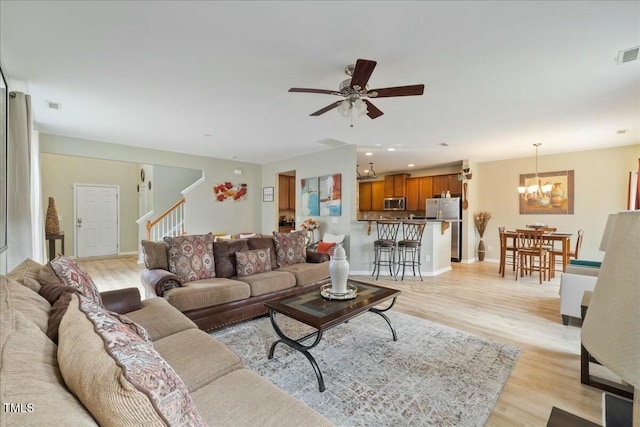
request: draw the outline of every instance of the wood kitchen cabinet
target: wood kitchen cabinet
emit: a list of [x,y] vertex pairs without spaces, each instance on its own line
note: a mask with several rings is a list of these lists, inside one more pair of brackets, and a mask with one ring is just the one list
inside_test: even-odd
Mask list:
[[384,181],[373,181],[372,184],[372,210],[376,211],[380,211],[384,210],[384,185],[385,187]]
[[295,176],[279,175],[279,186],[278,190],[279,204],[279,210],[295,210],[295,202],[296,198],[295,187]]
[[433,197],[439,197],[444,190],[445,194],[448,190],[452,196],[461,196],[462,192],[462,182],[458,180],[458,174],[449,174],[443,175],[433,176]]
[[384,181],[372,181],[368,182],[363,182],[359,183],[359,211],[382,211],[384,208]]
[[445,194],[449,187],[449,181],[447,175],[438,175],[432,177],[432,192],[434,197],[438,197],[444,192]]
[[406,180],[411,175],[407,174],[396,174],[394,175],[389,175],[385,176],[384,185],[384,197],[405,197],[406,189]]
[[452,174],[448,175],[448,189],[450,192],[452,196],[461,196],[462,194],[462,181],[458,181],[458,174]]
[[408,178],[406,181],[406,211],[426,211],[425,199],[433,197],[432,181],[432,177],[428,176],[429,177],[424,177]]
[[289,176],[289,209],[295,211],[296,207],[296,177],[294,176]]

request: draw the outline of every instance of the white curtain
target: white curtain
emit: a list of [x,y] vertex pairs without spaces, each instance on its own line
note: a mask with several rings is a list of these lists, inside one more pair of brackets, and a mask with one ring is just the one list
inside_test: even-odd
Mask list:
[[32,131],[31,158],[31,209],[33,229],[32,241],[33,243],[33,250],[32,259],[42,264],[47,263],[46,252],[46,245],[44,227],[44,211],[41,180],[40,159],[39,136],[37,131]]
[[32,219],[32,170],[31,166],[32,132],[31,105],[30,96],[20,92],[11,92],[9,98],[8,165],[8,208],[7,231],[8,244],[7,257],[7,270],[9,271],[26,259],[34,256],[33,234],[35,229]]

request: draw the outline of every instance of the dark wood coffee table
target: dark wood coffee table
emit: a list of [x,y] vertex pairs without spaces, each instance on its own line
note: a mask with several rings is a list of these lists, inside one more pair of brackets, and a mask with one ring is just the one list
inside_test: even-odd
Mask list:
[[[322,374],[317,363],[309,351],[320,343],[324,331],[347,321],[367,311],[375,313],[383,318],[390,327],[394,341],[397,341],[397,335],[389,319],[384,313],[392,308],[400,291],[395,289],[380,286],[349,279],[348,283],[358,288],[356,299],[346,300],[330,300],[323,297],[318,289],[294,296],[284,297],[266,302],[265,305],[268,309],[271,322],[275,331],[280,338],[271,345],[268,358],[272,360],[275,348],[278,343],[283,343],[300,352],[310,361],[317,378],[320,392],[326,390]],[[297,339],[285,335],[276,322],[276,313],[279,313],[303,323],[317,330],[313,333]],[[391,299],[391,303],[388,307],[381,309],[373,307]],[[302,342],[313,337],[313,343],[309,345],[302,344]]]

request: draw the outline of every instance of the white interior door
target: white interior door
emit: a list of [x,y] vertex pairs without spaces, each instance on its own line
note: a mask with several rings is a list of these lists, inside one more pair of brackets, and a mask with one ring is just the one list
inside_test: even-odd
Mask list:
[[75,196],[76,252],[77,258],[111,255],[118,254],[119,238],[119,206],[118,202],[119,190],[118,186],[106,186],[74,185]]

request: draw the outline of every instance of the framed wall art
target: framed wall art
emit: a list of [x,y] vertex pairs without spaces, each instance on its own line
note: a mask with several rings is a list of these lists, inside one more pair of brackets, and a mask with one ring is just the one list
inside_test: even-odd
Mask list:
[[341,216],[341,174],[333,174],[320,177],[319,180],[319,204],[320,216]]
[[274,187],[263,187],[263,202],[274,202]]
[[[538,173],[537,178],[535,174],[520,174],[519,186],[524,187],[529,187],[537,183],[540,188],[536,191],[528,191],[523,194],[518,194],[520,210],[520,214],[574,214],[574,170]],[[547,191],[543,191],[541,187],[547,187]]]
[[307,178],[301,179],[301,216],[319,216],[319,205],[318,182],[318,177],[313,177],[311,178]]

